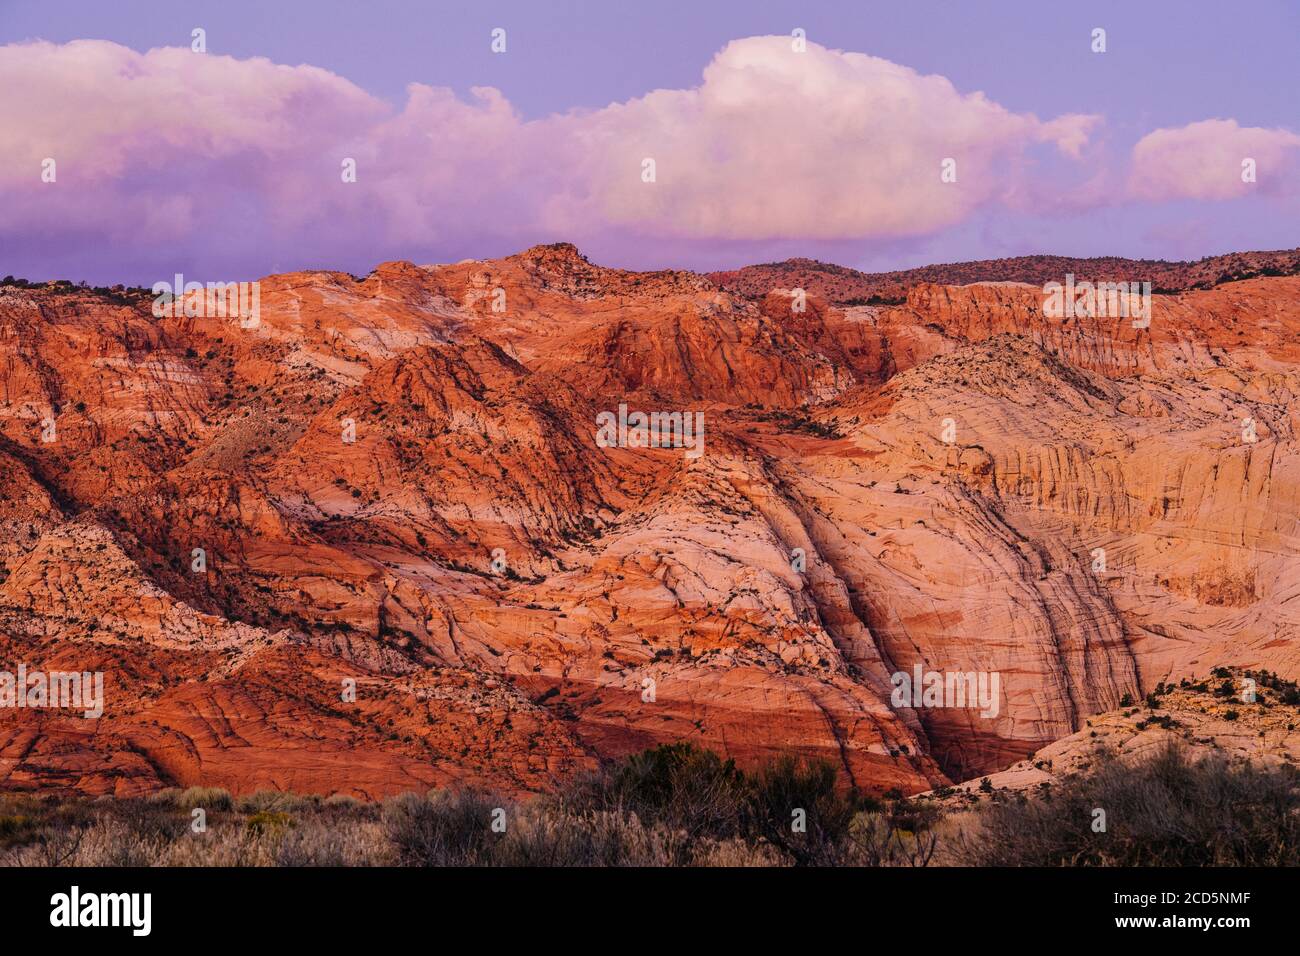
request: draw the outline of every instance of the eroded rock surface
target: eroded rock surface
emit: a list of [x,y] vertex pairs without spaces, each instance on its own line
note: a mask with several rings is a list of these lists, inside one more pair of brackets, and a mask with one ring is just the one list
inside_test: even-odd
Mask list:
[[[1021,284],[911,285],[899,305],[839,307],[783,289],[743,299],[690,272],[637,273],[601,268],[564,243],[498,260],[431,266],[386,262],[364,279],[318,271],[263,278],[260,323],[245,329],[236,317],[153,318],[148,300],[53,286],[0,288],[0,640],[4,669],[103,671],[104,714],[91,720],[65,710],[0,707],[0,772],[5,787],[123,794],[200,783],[244,792],[266,787],[372,796],[458,782],[521,792],[543,790],[603,759],[662,742],[690,740],[752,765],[785,750],[830,759],[861,788],[916,792],[999,771],[1161,684],[1235,665],[1300,677],[1297,408],[1300,385],[1300,277],[1261,277],[1155,297],[1149,329],[1125,319],[1047,317],[1040,288]],[[890,676],[915,669],[1000,674],[998,708],[898,706]],[[630,410],[704,414],[701,449],[598,444],[598,415]]]

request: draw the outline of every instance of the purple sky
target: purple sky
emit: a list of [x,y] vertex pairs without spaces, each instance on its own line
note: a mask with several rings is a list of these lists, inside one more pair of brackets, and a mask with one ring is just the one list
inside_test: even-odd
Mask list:
[[[869,270],[1032,253],[1177,258],[1300,245],[1300,96],[1300,6],[1291,0],[1096,2],[721,2],[354,2],[2,0],[0,12],[0,274],[147,284],[181,270],[194,279],[245,277],[310,266],[362,273],[391,257],[426,262],[509,254],[536,242],[571,240],[604,265],[710,269],[803,254]],[[805,28],[811,49],[802,59],[786,56],[791,28]],[[60,45],[82,39],[109,41],[118,47],[19,47],[37,39]],[[358,183],[343,185],[337,170],[341,156],[358,157]],[[958,184],[939,185],[939,159],[957,156]],[[1258,159],[1258,183],[1241,185],[1238,164],[1246,155]],[[659,181],[647,186],[638,177],[641,156],[656,156]],[[207,62],[188,52],[194,26],[207,30]],[[250,66],[253,57],[334,74]],[[507,53],[488,49],[493,27],[507,29]],[[1092,28],[1106,28],[1107,52],[1090,52]],[[39,180],[45,156],[59,163],[56,183]],[[135,57],[162,46],[181,48],[186,57]],[[788,39],[730,47],[729,42],[764,35]],[[499,90],[495,101],[475,96],[476,86]],[[419,98],[407,93],[412,82],[432,89]]]

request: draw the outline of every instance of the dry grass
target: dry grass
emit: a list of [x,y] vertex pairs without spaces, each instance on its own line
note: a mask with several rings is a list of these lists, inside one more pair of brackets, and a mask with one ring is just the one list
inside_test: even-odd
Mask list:
[[[658,866],[1197,865],[1294,865],[1300,862],[1300,793],[1294,773],[1211,759],[1193,760],[1175,747],[1135,765],[1103,757],[1087,772],[1033,798],[997,793],[979,806],[947,814],[934,802],[900,799],[880,803],[835,790],[833,773],[823,766],[782,759],[750,777],[709,753],[681,745],[647,752],[575,782],[559,793],[516,804],[479,791],[404,794],[380,803],[267,791],[236,799],[215,787],[163,792],[147,799],[58,801],[18,795],[0,796],[0,866]],[[1106,809],[1107,830],[1094,831],[1095,809]],[[792,827],[793,810],[801,810],[802,828]]]

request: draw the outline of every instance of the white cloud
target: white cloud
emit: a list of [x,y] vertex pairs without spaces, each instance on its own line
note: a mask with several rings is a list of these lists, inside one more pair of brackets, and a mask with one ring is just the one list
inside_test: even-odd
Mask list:
[[[1300,136],[1287,130],[1240,126],[1233,119],[1211,119],[1192,123],[1179,128],[1159,129],[1144,136],[1133,149],[1129,186],[1130,195],[1138,199],[1154,201],[1177,199],[1223,200],[1242,197],[1256,190],[1275,195],[1294,192],[1300,171]],[[1254,159],[1257,181],[1253,184],[1242,181],[1243,163],[1245,159]]]

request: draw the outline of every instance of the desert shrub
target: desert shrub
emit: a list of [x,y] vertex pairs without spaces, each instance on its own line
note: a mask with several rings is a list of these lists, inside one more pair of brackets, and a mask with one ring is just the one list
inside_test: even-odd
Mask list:
[[315,812],[320,819],[328,821],[380,822],[383,812],[383,804],[364,801],[345,795],[334,795],[323,800]]
[[181,813],[174,807],[167,804],[145,799],[129,799],[114,802],[108,809],[107,814],[120,823],[127,831],[143,841],[156,842],[165,842],[176,838],[188,830],[191,820],[189,816]]
[[[825,761],[801,760],[792,756],[783,756],[766,765],[756,776],[750,803],[749,834],[760,836],[789,856],[796,865],[828,865],[843,862],[849,845],[846,839],[854,817],[861,807],[861,800],[855,793],[839,791],[835,766]],[[802,824],[802,833],[794,826],[797,817]]]
[[664,827],[684,834],[683,847],[688,850],[701,840],[730,838],[740,833],[746,820],[750,791],[749,783],[731,760],[724,760],[713,752],[685,743],[659,746],[633,755],[600,773],[575,782],[563,794],[560,801],[569,812],[630,812],[647,825]]
[[259,790],[233,800],[234,809],[245,814],[256,814],[263,811],[285,811],[294,799],[293,795],[285,791],[267,790]]
[[32,865],[57,866],[72,865],[85,834],[96,818],[96,811],[93,805],[82,798],[63,800],[55,798],[38,799],[26,798],[20,802],[27,810],[25,823],[19,826],[16,821],[7,845],[14,850],[14,855],[28,861]]
[[274,863],[278,866],[369,866],[392,864],[392,848],[382,825],[375,821],[330,819],[302,821],[297,827],[284,831],[274,850]]
[[411,866],[472,866],[489,864],[492,850],[503,835],[492,830],[493,811],[508,808],[504,801],[479,791],[433,791],[426,797],[408,793],[385,802],[382,818],[389,838],[394,846],[399,864]]
[[496,865],[542,867],[560,866],[569,867],[618,866],[662,867],[671,865],[683,857],[682,834],[660,825],[645,826],[635,815],[611,811],[590,811],[579,813],[538,804],[521,813],[510,825],[507,834],[494,848],[492,859]]
[[[726,856],[745,860],[747,865],[794,861],[802,865],[832,864],[860,854],[847,837],[851,821],[858,811],[879,806],[876,802],[838,788],[836,767],[826,762],[779,758],[750,777],[711,751],[686,743],[661,746],[636,754],[571,784],[559,796],[558,805],[569,814],[611,813],[632,815],[645,826],[671,836],[664,844],[673,852],[673,865],[706,864]],[[797,827],[794,811],[802,811]]]
[[[39,866],[243,866],[390,865],[396,862],[391,843],[380,820],[381,806],[353,801],[328,808],[309,799],[291,798],[301,811],[295,817],[282,810],[260,810],[248,816],[229,814],[208,815],[205,831],[193,832],[189,813],[169,803],[150,799],[38,800],[0,797],[0,831],[8,824],[9,840],[0,839],[0,865]],[[4,814],[4,809],[24,808],[28,815]]]
[[183,791],[176,799],[176,806],[186,810],[201,808],[209,812],[229,810],[233,808],[233,799],[229,791],[222,788],[194,786]]
[[55,867],[76,865],[82,842],[90,828],[76,823],[45,825],[39,830],[31,844],[18,848],[18,858],[27,860],[27,865],[47,866]]
[[846,833],[852,851],[845,862],[869,866],[928,866],[934,857],[940,840],[934,829],[944,814],[936,804],[900,799],[884,810],[873,809],[855,814]]
[[66,861],[66,865],[105,867],[138,867],[155,865],[161,857],[169,839],[167,835],[153,834],[136,830],[128,823],[115,817],[104,817],[86,829],[74,855]]
[[234,805],[237,810],[244,813],[253,814],[263,811],[290,813],[303,812],[320,806],[325,802],[319,794],[297,794],[290,791],[260,790],[236,800]]
[[778,867],[787,865],[788,861],[780,851],[765,842],[756,842],[738,838],[712,842],[696,849],[691,865],[703,867]]
[[[834,766],[786,757],[748,776],[714,754],[692,747],[661,747],[627,759],[554,794],[515,805],[478,791],[407,794],[380,804],[267,792],[238,801],[243,813],[209,813],[207,830],[194,834],[187,807],[231,808],[229,793],[196,788],[161,799],[36,798],[29,795],[0,795],[0,864],[36,866],[349,866],[372,865],[669,866],[865,865],[922,867],[932,862],[1000,865],[1300,865],[1300,778],[1292,769],[1253,766],[1216,756],[1193,759],[1175,743],[1147,758],[1124,760],[1101,752],[1084,773],[1057,781],[1048,792],[1017,796],[1000,789],[974,808],[945,817],[938,803],[891,794],[882,805],[838,788]],[[1095,809],[1106,810],[1106,831],[1092,831]],[[494,810],[505,810],[505,833],[493,832]],[[793,827],[795,810],[802,810],[803,832]]]
[[295,819],[288,813],[270,810],[260,810],[248,817],[245,823],[246,829],[253,833],[275,833],[295,825]]
[[[1126,761],[1103,753],[1086,774],[1067,779],[1054,788],[1050,796],[989,803],[978,814],[979,826],[959,836],[955,850],[961,861],[977,865],[1220,866],[1300,865],[1300,794],[1294,770],[1233,762],[1218,754],[1193,760],[1178,742],[1172,742],[1144,761]],[[1094,810],[1105,810],[1106,832],[1093,832]]]
[[7,847],[29,842],[35,837],[37,830],[35,822],[31,817],[17,814],[0,815],[0,847]]
[[874,867],[887,865],[895,861],[896,853],[896,837],[887,815],[880,812],[858,813],[851,822],[847,835],[854,847],[853,862],[861,865]]
[[236,816],[209,817],[205,831],[198,833],[187,830],[184,836],[173,841],[164,848],[158,865],[171,866],[214,866],[237,867],[270,866],[276,865],[276,851],[283,835],[291,830],[272,832],[262,829],[249,829],[246,820]]

